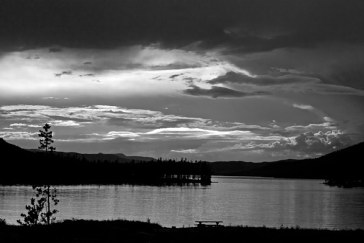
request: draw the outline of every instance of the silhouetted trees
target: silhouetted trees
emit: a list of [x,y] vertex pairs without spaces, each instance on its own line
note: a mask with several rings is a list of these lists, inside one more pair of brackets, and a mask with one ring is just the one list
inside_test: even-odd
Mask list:
[[50,131],[51,126],[47,123],[43,126],[43,130],[39,130],[39,134],[38,135],[40,138],[39,143],[40,141],[40,145],[38,148],[47,152],[49,151],[51,152],[55,151],[56,148],[51,145],[55,141],[51,138],[53,137],[53,133],[54,132]]
[[[40,132],[41,142],[40,148],[49,152],[31,151],[19,148],[0,139],[0,148],[7,159],[3,160],[0,167],[4,172],[0,177],[0,184],[52,185],[89,184],[147,184],[151,185],[194,184],[210,184],[211,180],[211,171],[208,163],[201,161],[188,161],[185,159],[176,160],[168,159],[156,159],[148,161],[140,161],[136,159],[129,161],[92,160],[86,155],[75,153],[69,153],[55,152],[51,145],[53,141],[51,135],[52,135],[49,124]],[[113,155],[105,158],[115,158]]]
[[1,218],[0,219],[0,227],[6,225],[7,224],[5,219]]
[[59,201],[56,197],[56,189],[49,190],[49,186],[45,185],[46,186],[33,186],[33,190],[35,191],[35,197],[31,198],[31,203],[25,206],[26,210],[27,210],[27,214],[22,213],[21,216],[24,219],[16,221],[22,225],[28,225],[49,224],[55,221],[56,217],[53,216],[59,211],[55,209],[50,210],[50,205],[51,201],[54,205],[57,205]]
[[[14,171],[9,171],[4,177],[0,177],[0,184],[37,184],[41,185],[94,184],[143,184],[156,185],[189,184],[193,183],[202,184],[210,184],[211,180],[211,173],[209,164],[201,161],[169,160],[160,159],[152,161],[134,161],[121,163],[117,161],[90,161],[82,157],[59,153],[46,153],[37,152],[29,154],[34,156],[32,161],[22,161],[18,163],[18,170]],[[48,171],[52,171],[51,175]],[[21,178],[18,174],[22,174]]]
[[[45,216],[47,220],[47,224],[50,224],[52,217],[57,211],[58,210],[51,210],[51,200],[56,204],[59,202],[56,198],[56,189],[53,187],[51,191],[50,186],[48,183],[48,185],[41,187],[35,188],[39,191],[36,192],[46,198],[47,208]],[[40,144],[39,149],[42,149],[46,151],[46,152],[50,151],[51,152],[55,151],[56,148],[51,145],[55,141],[52,139],[53,135],[53,131],[50,131],[51,126],[47,123],[43,126],[43,130],[39,130]],[[51,171],[48,172],[51,173]]]
[[[34,225],[44,223],[49,225],[51,222],[55,221],[56,217],[54,215],[59,211],[55,209],[51,209],[51,204],[56,205],[58,204],[59,200],[57,199],[56,188],[50,186],[49,181],[44,181],[49,183],[42,185],[33,185],[33,189],[35,192],[35,197],[31,198],[31,203],[25,207],[27,211],[27,214],[21,214],[21,217],[23,217],[23,221],[19,219],[17,222],[22,225]],[[54,141],[52,138],[54,133],[50,130],[51,126],[47,123],[43,126],[43,130],[39,130],[40,144],[39,149],[45,150],[47,155],[48,152],[52,152],[56,149],[51,145]],[[39,168],[38,172],[44,172],[49,176],[51,176],[53,171],[50,166],[46,166],[45,172],[43,168]],[[43,173],[37,173],[35,170],[32,175],[41,178],[43,177]],[[31,171],[28,172],[31,173]]]
[[40,152],[31,152],[5,142],[0,140],[0,146],[8,159],[3,160],[0,167],[4,171],[0,177],[0,184],[17,184],[38,185],[103,184],[147,184],[151,185],[194,184],[210,184],[211,180],[210,164],[202,161],[188,161],[185,159],[178,160],[166,159],[160,159],[149,161],[140,161],[136,160],[128,162],[113,161],[107,160],[91,161],[85,158],[82,154],[55,152],[50,153]]

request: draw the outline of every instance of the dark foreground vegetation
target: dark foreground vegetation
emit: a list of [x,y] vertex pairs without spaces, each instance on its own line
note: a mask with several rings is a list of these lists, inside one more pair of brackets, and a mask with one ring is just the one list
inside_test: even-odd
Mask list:
[[0,138],[0,150],[2,158],[0,165],[3,172],[0,178],[0,184],[29,184],[33,185],[42,184],[64,185],[73,184],[137,184],[160,185],[169,185],[173,184],[180,185],[194,183],[203,184],[207,185],[211,183],[211,175],[209,167],[206,162],[192,162],[185,160],[176,161],[174,160],[163,160],[141,161],[133,160],[125,162],[105,160],[89,160],[79,154],[72,153],[38,152],[34,152],[28,151],[6,142]]
[[364,238],[364,230],[325,230],[307,229],[291,228],[281,228],[277,229],[273,228],[257,227],[232,227],[180,228],[164,228],[157,224],[142,222],[118,220],[112,221],[101,221],[69,220],[62,222],[49,225],[27,226],[18,226],[0,225],[0,241],[4,243],[11,242],[35,242],[40,243],[45,242],[49,243],[74,242],[172,242],[190,243],[197,242],[267,242],[309,242],[313,241],[322,242],[350,242],[359,241]]

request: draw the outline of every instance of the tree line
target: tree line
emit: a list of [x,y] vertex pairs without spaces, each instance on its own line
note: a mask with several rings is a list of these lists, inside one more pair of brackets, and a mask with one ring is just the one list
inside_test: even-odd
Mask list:
[[152,161],[141,161],[133,160],[129,162],[112,161],[106,160],[91,161],[79,154],[57,153],[52,145],[52,134],[48,126],[44,131],[40,131],[40,148],[45,152],[32,152],[18,148],[14,149],[10,147],[5,149],[7,152],[6,158],[0,165],[2,168],[2,174],[0,178],[0,184],[58,185],[83,184],[141,184],[164,185],[194,183],[207,185],[211,183],[211,171],[208,163],[200,161],[189,161],[185,159],[176,160],[172,159],[164,159],[160,158]]

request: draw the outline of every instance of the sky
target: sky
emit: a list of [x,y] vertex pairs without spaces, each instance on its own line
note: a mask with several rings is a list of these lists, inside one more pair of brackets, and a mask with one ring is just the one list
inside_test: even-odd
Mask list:
[[38,131],[47,122],[53,127],[56,150],[86,153],[121,153],[132,155],[214,161],[242,160],[255,162],[316,157],[364,141],[364,2],[360,0],[238,0],[31,0],[0,0],[0,136],[9,142],[25,148],[38,148]]

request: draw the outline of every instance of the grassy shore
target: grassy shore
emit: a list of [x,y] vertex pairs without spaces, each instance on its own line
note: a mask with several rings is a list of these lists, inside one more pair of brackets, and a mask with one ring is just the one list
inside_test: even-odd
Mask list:
[[364,238],[364,230],[327,230],[309,229],[287,228],[244,227],[234,226],[225,227],[187,228],[165,228],[157,224],[143,222],[119,220],[105,221],[68,220],[48,226],[41,225],[32,227],[9,225],[0,225],[0,242],[4,243],[9,242],[35,242],[40,243],[45,242],[49,243],[78,242],[178,242],[183,243],[200,242],[259,242],[263,241],[278,242],[308,242],[313,240],[324,242],[336,241],[341,242],[353,242]]

